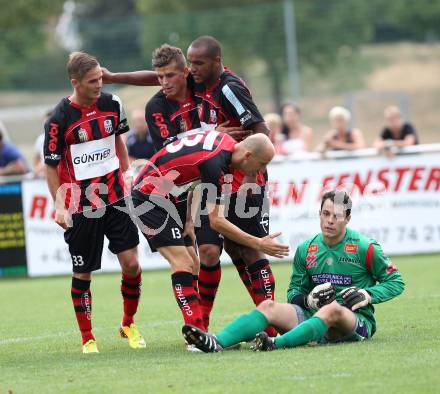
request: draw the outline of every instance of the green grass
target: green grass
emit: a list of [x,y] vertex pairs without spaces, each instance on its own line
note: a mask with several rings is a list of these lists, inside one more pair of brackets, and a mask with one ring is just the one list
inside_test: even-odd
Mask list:
[[[121,303],[119,289],[119,275],[96,275],[93,282],[93,318],[94,328],[101,354],[84,356],[80,352],[80,338],[70,300],[70,279],[66,277],[26,280],[0,280],[1,319],[0,330],[0,393],[98,393],[116,392],[123,393],[166,392],[187,393],[193,392],[288,393],[296,392],[353,393],[430,393],[439,392],[440,378],[440,259],[439,254],[394,258],[406,282],[406,291],[401,297],[377,307],[378,331],[372,340],[361,343],[298,348],[267,353],[254,353],[246,349],[215,354],[191,354],[186,352],[180,332],[182,321],[172,294],[169,273],[164,271],[144,272],[142,299],[137,321],[147,341],[147,350],[132,351],[116,334],[121,315]],[[222,281],[212,319],[212,329],[218,329],[238,314],[249,310],[251,305],[234,269],[224,267]],[[290,264],[276,264],[274,270],[277,280],[277,299],[283,301],[290,273]]]

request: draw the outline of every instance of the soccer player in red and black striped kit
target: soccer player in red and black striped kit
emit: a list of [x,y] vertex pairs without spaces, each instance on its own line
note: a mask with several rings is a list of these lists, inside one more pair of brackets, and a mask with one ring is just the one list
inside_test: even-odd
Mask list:
[[120,336],[128,339],[131,348],[145,348],[145,342],[133,320],[139,303],[141,282],[141,269],[137,256],[138,235],[136,227],[128,215],[117,209],[118,205],[125,205],[124,198],[129,192],[132,175],[126,172],[129,166],[128,155],[121,135],[130,129],[120,100],[117,96],[102,92],[102,72],[97,59],[87,53],[75,52],[70,55],[67,65],[67,70],[73,89],[73,94],[61,100],[45,124],[45,136],[44,151],[48,186],[54,200],[56,212],[55,222],[65,230],[64,237],[69,247],[73,268],[71,295],[78,324],[82,335],[83,353],[97,353],[98,349],[92,330],[92,298],[90,288],[92,271],[100,269],[104,237],[109,238],[109,249],[118,257],[122,270],[121,292],[123,299],[123,316],[120,329]]
[[193,285],[193,261],[184,242],[184,226],[177,212],[172,193],[177,187],[184,188],[202,182],[195,188],[207,190],[207,202],[211,227],[215,230],[237,243],[277,257],[282,257],[288,254],[288,246],[280,244],[274,240],[280,233],[257,237],[247,233],[236,226],[224,217],[224,208],[227,197],[224,186],[229,174],[233,174],[236,169],[240,169],[250,176],[264,169],[273,157],[275,151],[267,136],[260,134],[254,135],[241,142],[236,141],[226,134],[214,130],[195,133],[168,144],[153,156],[141,171],[134,184],[132,195],[134,207],[132,216],[143,233],[153,251],[159,251],[171,265],[173,290],[185,322],[204,331],[203,316],[198,297]]
[[[268,134],[268,130],[243,81],[228,70],[223,67],[221,60],[221,51],[219,43],[211,37],[201,37],[193,42],[187,54],[195,61],[191,64],[191,70],[197,83],[194,89],[201,129],[214,129],[226,132],[239,141],[252,133]],[[208,218],[205,214],[201,219],[202,224],[196,231],[200,260],[199,288],[203,312],[205,327],[209,328],[209,319],[221,277],[221,269],[219,259],[224,238],[210,227]],[[256,305],[267,299],[274,299],[275,281],[269,263],[265,256],[250,249],[235,245],[231,241],[226,241],[226,247],[243,282]],[[259,237],[267,235],[269,230],[269,218],[264,198],[264,188],[260,188],[255,194],[246,198],[246,207],[258,207],[258,214],[249,219],[238,218],[235,211],[235,204],[237,193],[233,193],[228,219]],[[160,140],[160,135],[169,136],[171,130],[180,128],[181,120],[169,111],[159,112],[157,105],[147,105],[146,117],[151,129],[155,129],[156,139]],[[153,79],[152,72],[142,71],[123,73],[112,73],[104,69],[105,80],[109,83],[124,83],[138,85],[149,85]],[[234,175],[233,191],[237,192],[243,182],[252,182],[256,180],[244,177],[243,173],[237,177],[237,171]],[[163,100],[165,96],[158,93],[151,101],[157,103],[158,95],[161,100],[161,106],[166,107],[170,104]],[[194,99],[186,95],[190,87],[186,86],[184,97],[188,97],[186,104],[190,101],[192,107]],[[260,174],[257,178],[259,186],[264,185],[266,179]],[[268,333],[274,337],[275,332],[269,327]],[[191,116],[196,115],[191,109]],[[226,120],[228,127],[223,126]]]
[[[194,88],[194,95],[201,109],[199,113],[202,122],[214,126],[217,130],[224,131],[239,141],[243,140],[252,134],[262,133],[268,135],[269,131],[243,80],[222,65],[221,46],[215,38],[208,36],[202,36],[193,41],[188,49],[187,56],[193,78],[196,84]],[[228,220],[247,232],[258,237],[263,237],[269,233],[269,223],[268,202],[265,196],[265,175],[260,172],[255,178],[246,177],[244,173],[235,174],[232,186],[232,194]],[[274,299],[275,281],[269,262],[264,254],[257,250],[239,245],[229,239],[225,239],[225,249],[231,257],[243,282],[256,305],[267,299]],[[200,250],[201,267],[199,277],[199,286],[206,324],[209,324],[209,317],[221,275],[219,260],[221,249],[216,245],[203,245]],[[235,202],[243,191],[246,196],[246,210],[250,207],[258,207],[258,213],[249,219],[237,213],[237,206]],[[249,182],[254,185],[251,193],[246,190],[239,192],[241,185]],[[275,336],[276,332],[271,326],[268,330],[269,335]],[[208,226],[202,226],[199,231],[203,233]],[[218,126],[227,122],[227,128]],[[201,235],[197,234],[198,240]]]

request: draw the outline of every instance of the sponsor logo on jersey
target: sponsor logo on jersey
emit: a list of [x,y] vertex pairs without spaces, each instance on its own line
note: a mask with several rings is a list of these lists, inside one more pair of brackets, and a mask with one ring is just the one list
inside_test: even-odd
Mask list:
[[202,104],[198,104],[197,107],[198,115],[200,119],[202,118],[203,106]]
[[215,109],[211,109],[210,112],[210,123],[211,123],[215,124],[217,121],[217,114]]
[[162,113],[153,113],[152,116],[154,117],[156,126],[159,128],[161,137],[163,138],[167,138],[169,135],[170,134],[166,124],[165,121],[164,117]]
[[335,285],[351,285],[352,283],[352,276],[350,275],[346,275],[327,273],[323,273],[319,274],[316,274],[311,276],[312,280],[315,284],[321,284],[329,282]]
[[345,244],[344,248],[344,252],[347,253],[353,253],[353,254],[358,252],[358,245],[354,244]]
[[88,135],[86,130],[82,128],[80,128],[77,132],[79,141],[83,143],[84,142],[88,141]]
[[332,265],[333,263],[333,259],[332,257],[328,257],[325,261],[326,264],[328,265]]
[[269,215],[266,211],[262,216],[260,223],[265,233],[268,234],[269,226]]
[[96,111],[92,111],[92,112],[86,114],[86,116],[91,116],[96,114]]
[[104,127],[106,132],[110,134],[113,130],[113,128],[112,121],[110,119],[106,119],[104,122]]
[[245,111],[247,112],[244,116],[240,117],[240,122],[243,126],[247,121],[251,120],[251,113],[250,115],[249,111]]
[[78,165],[79,164],[87,164],[94,163],[102,161],[104,161],[110,156],[111,150],[107,148],[103,148],[105,149],[100,149],[95,151],[88,154],[83,154],[80,156],[73,157],[73,163]]
[[307,253],[314,253],[318,252],[318,245],[316,244],[310,244],[307,251],[309,252]]
[[45,155],[45,159],[49,160],[58,161],[61,159],[61,155],[55,154],[56,153],[52,153],[49,155]]
[[55,123],[50,123],[49,138],[48,148],[50,152],[55,152],[57,148],[58,136],[59,129],[59,125]]
[[314,254],[308,254],[306,257],[306,269],[314,268],[317,267],[317,263],[316,262],[317,256]]
[[180,132],[184,132],[187,131],[187,128],[185,120],[182,117],[180,120]]
[[358,258],[344,257],[339,257],[338,260],[338,262],[343,263],[356,264],[360,264],[360,260]]

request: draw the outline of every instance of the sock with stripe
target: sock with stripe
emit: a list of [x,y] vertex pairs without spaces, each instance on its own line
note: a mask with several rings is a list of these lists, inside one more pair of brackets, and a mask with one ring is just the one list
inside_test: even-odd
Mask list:
[[248,271],[247,270],[246,265],[243,260],[243,259],[239,258],[241,259],[233,259],[232,261],[240,277],[240,278],[245,286],[255,305],[257,305],[254,296],[252,288],[251,282]]
[[264,314],[256,309],[251,312],[240,316],[230,323],[220,332],[215,334],[217,339],[222,347],[228,347],[240,343],[240,342],[254,339],[255,335],[265,329],[268,325],[268,321]]
[[90,289],[90,285],[91,281],[87,280],[83,280],[73,277],[72,278],[71,296],[79,328],[81,332],[82,338],[82,343],[84,344],[91,339],[95,339],[92,333],[92,298]]
[[175,297],[184,319],[185,324],[189,324],[197,327],[203,330],[205,330],[203,322],[202,314],[198,297],[193,285],[193,274],[185,271],[177,271],[171,275],[173,289]]
[[200,304],[202,311],[204,325],[207,332],[210,320],[210,314],[212,310],[215,298],[221,278],[221,266],[219,261],[216,265],[212,266],[207,266],[201,262],[200,266],[199,281]]
[[122,326],[126,326],[129,327],[134,321],[134,315],[136,314],[140,298],[141,290],[141,271],[139,274],[134,277],[127,276],[125,273],[122,273],[121,288],[121,292],[123,299],[123,313]]
[[279,336],[275,338],[275,342],[276,348],[288,348],[303,345],[313,341],[319,342],[321,340],[328,329],[328,327],[322,319],[315,316],[303,322],[294,328],[283,335]]
[[[252,290],[253,294],[253,299],[256,305],[258,305],[265,300],[268,299],[274,300],[275,286],[275,279],[271,270],[269,262],[267,259],[262,259],[248,266],[247,268],[251,281]],[[270,325],[265,331],[267,332],[269,336],[274,337],[277,335],[277,331]]]

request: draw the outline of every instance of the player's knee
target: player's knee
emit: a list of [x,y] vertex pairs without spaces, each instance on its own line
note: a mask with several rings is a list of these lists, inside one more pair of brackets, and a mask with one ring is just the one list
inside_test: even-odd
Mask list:
[[271,318],[274,312],[276,303],[272,300],[264,300],[264,301],[260,303],[257,307],[258,310],[265,315],[268,320],[271,320]]
[[140,271],[140,266],[138,261],[137,258],[133,257],[133,258],[125,260],[122,264],[123,271],[128,274],[135,275]]
[[330,327],[335,326],[340,320],[342,316],[343,312],[343,307],[334,301],[334,302],[331,303],[322,307],[316,314],[316,316],[317,316],[324,320],[325,323]]
[[242,248],[241,249],[241,255],[245,263],[248,265],[265,258],[264,254],[256,250],[251,248],[244,247]]
[[200,257],[200,261],[205,265],[209,266],[217,264],[219,260],[220,256],[220,249],[217,245],[213,245],[205,244],[206,245],[201,245],[199,248]]

